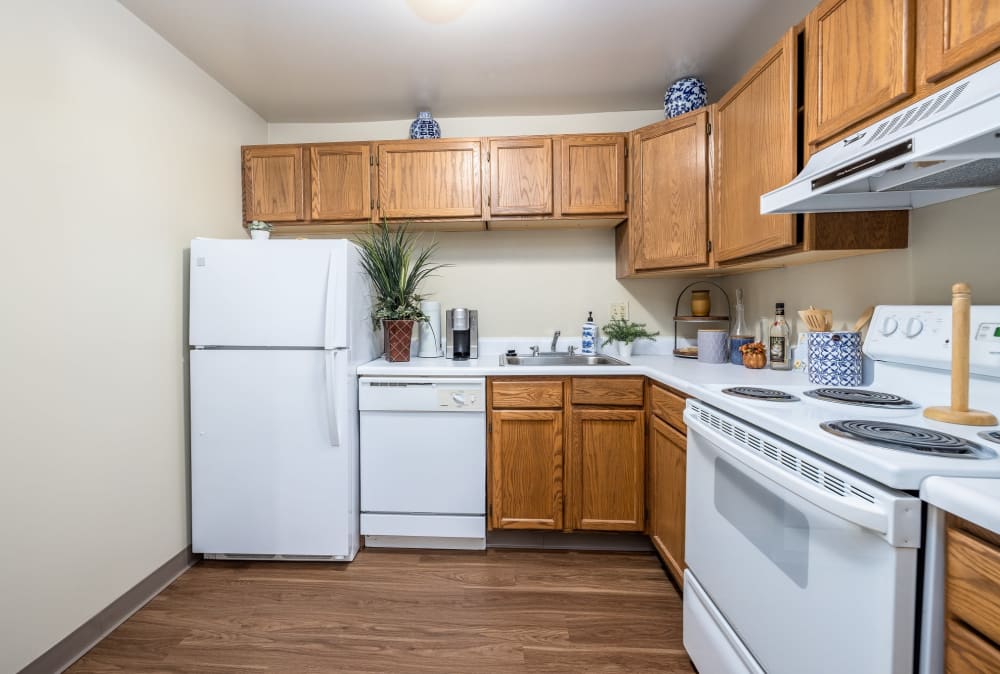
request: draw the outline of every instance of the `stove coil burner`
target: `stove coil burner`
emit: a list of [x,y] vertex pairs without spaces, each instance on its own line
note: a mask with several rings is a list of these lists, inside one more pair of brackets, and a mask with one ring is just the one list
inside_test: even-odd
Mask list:
[[974,442],[955,436],[930,429],[899,424],[864,420],[845,420],[820,423],[821,429],[839,436],[886,448],[927,455],[935,455],[945,457],[982,459],[995,457],[997,453]]
[[995,443],[1000,443],[1000,430],[995,430],[993,431],[984,431],[979,434],[982,438]]
[[875,407],[893,409],[916,409],[920,406],[911,401],[894,394],[884,393],[876,391],[839,388],[821,388],[803,392],[811,398],[839,403],[870,407]]
[[742,387],[725,388],[722,392],[730,395],[758,400],[774,402],[792,402],[800,400],[797,397],[779,390],[755,387],[742,386]]

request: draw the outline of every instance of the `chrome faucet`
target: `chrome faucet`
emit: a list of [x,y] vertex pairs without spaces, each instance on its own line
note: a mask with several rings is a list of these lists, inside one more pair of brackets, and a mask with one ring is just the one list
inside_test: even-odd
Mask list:
[[531,346],[530,348],[531,354],[533,357],[537,357],[539,353],[539,349],[540,350],[538,346]]
[[573,345],[569,345],[568,348],[568,354],[572,357],[575,353],[575,348],[577,348]]
[[554,333],[553,338],[551,344],[551,352],[556,352],[557,348],[557,344],[558,340],[561,335],[561,331],[557,330]]

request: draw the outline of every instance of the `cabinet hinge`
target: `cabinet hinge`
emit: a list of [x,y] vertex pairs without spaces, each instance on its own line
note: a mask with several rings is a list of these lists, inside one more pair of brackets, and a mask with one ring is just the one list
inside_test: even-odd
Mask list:
[[709,123],[706,123],[706,135],[711,135],[712,133],[712,125],[709,121]]
[[375,164],[375,157],[374,155],[370,155],[370,166],[374,166]]
[[373,211],[375,208],[375,200],[371,198],[371,202],[370,206]]
[[487,424],[487,430],[489,434],[490,432],[491,434],[493,425],[491,419]]
[[486,156],[486,161],[489,162],[490,162],[490,151],[487,151]]
[[629,154],[628,144],[626,143],[624,147],[624,157],[627,158],[628,158]]
[[629,194],[626,192],[624,196],[624,199],[625,203],[628,203],[629,199]]
[[491,195],[488,195],[487,200],[487,205],[488,207],[491,206]]
[[707,242],[706,248],[706,252],[711,253],[712,249],[712,243],[709,239]]

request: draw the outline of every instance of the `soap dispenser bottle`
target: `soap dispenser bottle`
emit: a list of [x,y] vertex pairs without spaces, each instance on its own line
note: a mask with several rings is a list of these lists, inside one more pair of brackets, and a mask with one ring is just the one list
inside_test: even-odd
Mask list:
[[583,355],[596,355],[597,335],[597,326],[593,319],[592,312],[588,312],[588,316],[582,327],[582,340],[580,353]]

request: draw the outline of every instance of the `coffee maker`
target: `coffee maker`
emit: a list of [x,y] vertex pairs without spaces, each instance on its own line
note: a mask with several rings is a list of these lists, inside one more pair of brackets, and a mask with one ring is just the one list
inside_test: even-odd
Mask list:
[[446,358],[458,360],[478,359],[478,311],[465,308],[455,308],[446,310],[446,326],[445,330],[446,340]]

